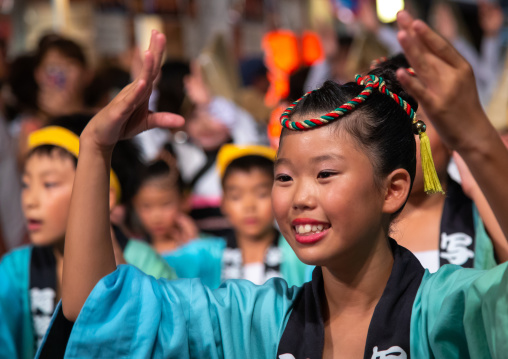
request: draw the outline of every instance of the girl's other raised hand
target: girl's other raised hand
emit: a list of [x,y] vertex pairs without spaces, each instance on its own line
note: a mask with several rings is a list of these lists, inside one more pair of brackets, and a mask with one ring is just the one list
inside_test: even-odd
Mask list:
[[[476,87],[472,68],[451,44],[431,29],[422,20],[414,20],[407,12],[403,11],[398,14],[397,22],[400,28],[398,39],[410,64],[416,73],[414,78],[404,69],[398,69],[397,76],[402,85],[421,105],[447,147],[459,153],[466,163],[485,198],[485,208],[489,207],[496,219],[493,223],[500,228],[501,237],[508,238],[508,221],[506,215],[508,211],[508,188],[505,183],[508,176],[508,152],[495,129],[490,122],[481,106]],[[503,243],[503,249],[506,245],[506,239],[498,240],[493,239],[493,243]],[[496,247],[496,254],[502,253]],[[508,260],[508,248],[505,256]]]
[[146,130],[157,127],[169,128],[182,126],[184,121],[181,116],[169,113],[153,113],[148,110],[148,102],[152,91],[153,83],[158,76],[166,41],[165,36],[153,29],[149,48],[143,55],[143,62],[141,70],[137,78],[123,89],[114,99],[93,118],[81,136],[81,140],[96,145],[100,150],[110,151],[119,140],[132,137]]
[[409,62],[415,71],[416,77],[410,75],[402,69],[398,70],[397,75],[404,88],[418,101],[430,118],[445,144],[450,148],[458,151],[465,150],[476,150],[471,147],[475,141],[471,141],[472,136],[476,137],[483,134],[490,136],[493,129],[481,106],[472,69],[468,63],[449,42],[435,32],[421,20],[415,20],[405,11],[400,11],[397,20],[399,27],[398,39]]

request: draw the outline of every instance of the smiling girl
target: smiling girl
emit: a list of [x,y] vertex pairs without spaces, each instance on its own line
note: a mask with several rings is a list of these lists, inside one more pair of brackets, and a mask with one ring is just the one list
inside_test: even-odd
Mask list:
[[[272,194],[275,216],[286,239],[303,262],[317,265],[311,282],[290,289],[282,279],[273,279],[260,287],[245,281],[229,281],[215,291],[209,290],[197,280],[157,281],[128,266],[115,266],[108,230],[107,202],[102,198],[107,191],[110,152],[116,141],[151,127],[180,125],[181,120],[169,114],[149,114],[146,109],[152,81],[156,78],[164,41],[163,35],[154,33],[149,51],[145,55],[144,74],[127,88],[92,121],[81,137],[81,148],[67,234],[62,302],[39,356],[55,358],[64,355],[60,342],[66,343],[65,357],[242,358],[427,358],[504,357],[507,349],[508,308],[507,304],[508,282],[506,264],[489,271],[464,270],[454,266],[445,266],[435,274],[427,273],[411,253],[389,238],[390,223],[407,201],[415,171],[415,143],[410,106],[416,109],[416,103],[392,81],[387,79],[387,88],[400,94],[392,97],[384,90],[382,79],[369,76],[344,86],[326,82],[323,88],[308,95],[288,111],[282,123],[291,128],[314,127],[306,131],[283,131],[275,172],[276,181]],[[497,215],[504,232],[508,234],[508,222],[500,220],[508,208],[508,193],[503,178],[508,170],[508,152],[481,110],[470,68],[454,49],[425,25],[403,13],[399,15],[399,39],[419,78],[410,77],[404,69],[396,73],[403,86],[419,99],[449,147],[461,153]],[[335,109],[343,114],[336,116],[328,114]],[[459,88],[462,97],[459,102],[455,98]],[[100,247],[100,255],[90,255]]]

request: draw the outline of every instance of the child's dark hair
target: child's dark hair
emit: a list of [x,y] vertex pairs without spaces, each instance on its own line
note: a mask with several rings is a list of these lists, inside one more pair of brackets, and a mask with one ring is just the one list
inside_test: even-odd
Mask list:
[[37,58],[36,62],[38,67],[46,55],[50,50],[55,50],[64,56],[70,59],[74,60],[78,63],[83,67],[87,67],[87,60],[82,47],[72,40],[68,39],[56,34],[50,34],[45,36],[40,39],[37,54]]
[[161,68],[160,78],[158,84],[159,96],[157,106],[157,110],[163,112],[170,112],[180,114],[182,114],[182,107],[186,95],[184,88],[184,78],[190,74],[190,67],[188,63],[174,60],[167,60]]
[[8,103],[9,107],[9,114],[11,118],[16,117],[20,112],[27,111],[35,111],[38,109],[37,100],[37,94],[38,86],[34,76],[34,72],[36,65],[36,56],[31,54],[25,54],[15,58],[10,65],[7,77],[7,82],[13,96],[12,102]]
[[186,193],[187,188],[182,178],[178,169],[174,150],[169,143],[164,145],[163,150],[165,153],[164,159],[159,159],[150,164],[145,166],[141,172],[139,185],[135,193],[139,191],[140,187],[152,181],[168,180],[168,187],[173,186],[181,197]]
[[222,177],[222,188],[225,189],[225,184],[227,180],[230,175],[236,172],[241,172],[248,173],[254,170],[259,170],[273,180],[274,176],[274,163],[272,160],[262,156],[256,155],[248,155],[246,156],[240,157],[233,160],[226,168]]
[[[140,159],[140,151],[133,141],[129,140],[124,140],[118,142],[113,151],[111,163],[112,168],[119,180],[122,194],[121,199],[121,203],[129,203],[135,191],[139,184],[139,174],[142,168],[142,163]],[[79,137],[90,120],[92,116],[88,114],[75,114],[56,118],[49,123],[49,126],[58,126],[69,130]],[[78,159],[64,149],[60,147],[52,145],[43,145],[37,147],[30,151],[27,158],[35,154],[42,155],[50,155],[57,153],[63,156],[67,156],[73,160],[76,166]]]
[[[412,122],[407,114],[393,99],[375,89],[367,100],[350,113],[346,114],[329,125],[333,128],[343,129],[354,138],[357,144],[365,150],[370,159],[375,171],[375,181],[379,185],[382,178],[398,168],[407,170],[411,179],[411,188],[413,183],[416,169],[416,144],[412,127]],[[355,97],[365,88],[353,82],[341,86],[334,82],[328,80],[321,88],[311,93],[300,101],[294,108],[289,116],[320,116],[333,110]],[[369,73],[385,79],[387,88],[407,101],[416,112],[418,103],[403,89],[396,78],[395,71],[401,67],[408,67],[407,61],[400,55],[381,64]],[[281,146],[284,135],[289,130],[283,129],[281,136]],[[397,215],[403,208],[402,206],[393,216]]]

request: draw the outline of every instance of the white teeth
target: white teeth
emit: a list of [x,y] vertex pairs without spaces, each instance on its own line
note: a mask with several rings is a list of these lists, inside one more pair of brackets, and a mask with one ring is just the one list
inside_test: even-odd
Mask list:
[[313,225],[308,224],[304,225],[299,225],[295,226],[295,231],[299,234],[318,233],[319,233],[325,229],[325,226],[320,224],[318,225]]

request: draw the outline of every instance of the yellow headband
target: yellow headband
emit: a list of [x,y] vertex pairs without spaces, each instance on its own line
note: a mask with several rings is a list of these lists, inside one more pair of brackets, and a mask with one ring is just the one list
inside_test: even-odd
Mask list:
[[[79,157],[79,137],[71,131],[62,127],[56,126],[49,126],[33,132],[29,135],[28,142],[28,149],[31,150],[37,147],[45,145],[53,145],[64,149],[77,158]],[[121,198],[121,190],[120,183],[117,176],[113,170],[110,170],[110,187],[115,190],[117,202],[119,202]]]
[[222,179],[226,169],[232,161],[239,158],[252,155],[264,157],[273,161],[275,160],[276,156],[276,151],[269,147],[259,145],[255,145],[239,146],[231,144],[224,144],[221,148],[217,156],[216,165]]

